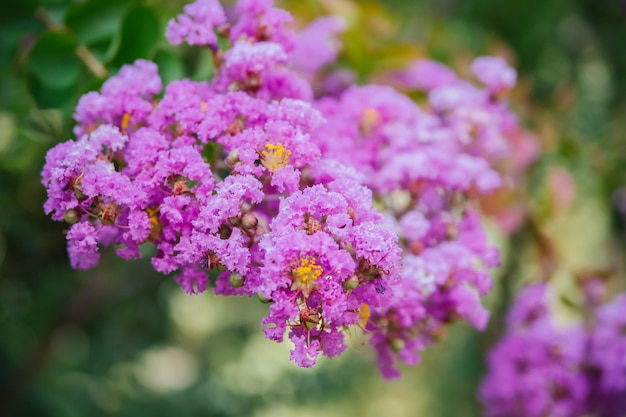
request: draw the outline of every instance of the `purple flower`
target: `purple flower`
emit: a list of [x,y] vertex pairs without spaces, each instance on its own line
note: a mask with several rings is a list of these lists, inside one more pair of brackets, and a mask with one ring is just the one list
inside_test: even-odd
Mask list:
[[[338,332],[345,326],[358,325],[362,311],[369,311],[369,306],[380,306],[389,301],[389,295],[382,294],[398,268],[397,237],[379,224],[360,220],[362,207],[353,204],[342,195],[318,184],[295,193],[281,202],[279,213],[270,226],[271,232],[261,237],[260,246],[264,253],[264,260],[259,275],[262,279],[257,289],[267,298],[274,302],[263,324],[272,326],[265,334],[271,338],[282,339],[281,332],[290,328],[290,338],[297,345],[291,359],[300,364],[313,365],[316,355],[312,354],[313,346],[324,346],[322,353],[333,356],[346,348]],[[306,350],[307,354],[303,356],[301,349]]]
[[293,19],[290,13],[285,10],[272,7],[273,0],[239,0],[237,3],[237,10],[240,14],[238,22],[233,27],[231,31],[231,41],[234,43],[240,40],[247,40],[253,42],[271,41],[280,44],[283,49],[287,51],[292,49],[294,41],[294,35],[289,26]]
[[346,23],[342,18],[334,16],[325,16],[315,20],[297,35],[294,49],[290,52],[289,57],[290,64],[296,69],[308,77],[312,77],[324,66],[335,61],[338,53],[338,40],[334,38],[346,29]]
[[201,232],[216,233],[219,227],[231,217],[235,217],[241,214],[241,208],[244,203],[257,204],[263,199],[262,185],[255,177],[244,175],[231,175],[216,186],[215,194],[211,196],[201,208],[198,218],[193,223],[194,227]]
[[186,293],[191,294],[196,294],[201,293],[205,291],[208,284],[208,276],[206,272],[198,268],[190,267],[182,269],[182,272],[175,277],[176,280],[180,286]]
[[[301,367],[312,367],[320,354],[333,358],[345,350],[344,333],[365,330],[376,351],[383,376],[398,377],[397,361],[416,365],[424,348],[440,339],[450,323],[463,319],[483,330],[489,315],[480,302],[492,285],[488,270],[498,264],[498,252],[490,245],[472,201],[476,193],[490,193],[504,182],[492,165],[511,153],[509,141],[521,131],[502,94],[512,86],[515,73],[500,60],[478,59],[472,67],[484,87],[459,79],[449,68],[423,60],[404,73],[395,74],[397,83],[427,91],[427,104],[422,108],[408,97],[387,86],[355,86],[352,70],[340,70],[325,78],[317,73],[336,59],[338,47],[334,38],[345,28],[345,22],[335,17],[320,18],[296,36],[290,26],[293,17],[269,0],[238,0],[232,26],[217,0],[197,0],[168,24],[166,36],[171,43],[209,46],[215,62],[215,77],[205,81],[176,80],[163,88],[156,64],[139,59],[105,82],[100,91],[83,95],[75,111],[77,140],[60,144],[49,151],[41,178],[49,196],[43,208],[55,220],[64,220],[72,226],[67,235],[70,260],[74,268],[85,269],[98,263],[98,247],[115,246],[118,257],[139,259],[141,245],[153,245],[156,252],[150,259],[155,270],[172,275],[186,293],[200,293],[209,286],[209,273],[219,272],[214,292],[230,296],[258,296],[272,303],[262,323],[265,336],[280,343],[286,334],[294,345],[289,358]],[[562,398],[579,399],[580,387],[559,367],[545,379],[568,392]],[[230,38],[232,47],[222,50],[217,37]],[[557,406],[555,415],[568,415]]]
[[545,283],[535,283],[524,288],[524,290],[517,295],[515,303],[511,307],[507,316],[507,325],[511,328],[524,328],[532,326],[537,322],[549,319],[548,301],[551,296],[551,288]]
[[472,63],[472,71],[476,77],[492,91],[496,93],[506,92],[512,88],[515,84],[517,76],[516,71],[512,68],[500,57],[479,57]]
[[95,227],[88,222],[84,221],[75,224],[70,228],[66,236],[68,243],[68,252],[71,264],[73,268],[82,270],[89,269],[96,265],[99,260],[99,256],[97,242],[98,233]]
[[290,355],[290,359],[299,366],[305,368],[311,368],[316,362],[317,357],[319,356],[320,344],[319,340],[315,340],[310,343],[308,343],[305,336],[293,336],[291,339],[294,344],[294,349],[291,350]]
[[185,13],[178,16],[178,21],[174,19],[169,21],[165,35],[169,42],[174,45],[178,45],[183,42],[193,45],[200,45],[213,47],[217,47],[217,37],[214,31],[226,23],[226,17],[223,9],[218,0],[196,0],[195,2],[187,5],[183,8]]
[[152,97],[161,91],[162,85],[156,64],[143,60],[138,60],[132,65],[124,65],[116,76],[112,77],[103,84],[101,93],[91,92],[82,97],[77,105],[74,117],[78,123],[73,132],[78,136],[89,133],[102,124],[110,124],[116,126],[124,133],[133,130],[138,126],[145,122],[153,108]]
[[547,415],[565,417],[573,417],[584,415],[588,388],[586,377],[581,371],[581,357],[584,351],[584,339],[578,329],[558,333],[549,325],[534,327],[525,332],[509,334],[496,345],[489,355],[489,372],[480,389],[480,396],[485,405],[488,416],[503,416],[538,417]]
[[438,62],[426,59],[419,59],[411,64],[407,69],[403,70],[393,71],[387,75],[388,81],[393,85],[397,85],[399,88],[409,90],[422,90],[427,92],[433,89],[443,86],[455,83],[458,79],[455,73],[449,68]]
[[287,54],[280,44],[272,42],[258,42],[252,43],[241,40],[235,43],[232,48],[225,53],[218,77],[214,81],[215,89],[222,92],[231,91],[243,91],[254,95],[265,100],[276,99],[286,97],[310,100],[312,96],[311,88],[304,80],[299,78],[294,72],[286,68]]
[[[603,390],[610,392],[617,392],[626,393],[626,294],[621,294],[612,301],[597,309],[595,329],[591,336],[591,343],[590,362],[601,371],[600,384]],[[619,414],[623,414],[626,410],[622,410]]]

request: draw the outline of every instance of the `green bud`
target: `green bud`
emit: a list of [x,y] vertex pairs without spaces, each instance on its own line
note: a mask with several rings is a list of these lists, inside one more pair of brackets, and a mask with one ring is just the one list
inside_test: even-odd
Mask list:
[[342,284],[343,289],[348,290],[354,290],[359,284],[359,280],[357,276],[353,275],[352,276],[345,280]]
[[68,209],[64,214],[64,219],[67,223],[72,225],[76,223],[80,220],[80,213],[75,209]]
[[234,288],[241,288],[244,284],[244,277],[240,274],[236,272],[232,272],[229,277],[229,281],[230,285]]
[[230,167],[233,167],[239,162],[238,151],[236,148],[229,153],[225,159],[225,163]]
[[265,304],[273,302],[272,301],[272,300],[265,297],[260,291],[257,295],[259,299],[260,302]]
[[312,330],[316,328],[319,322],[317,322],[313,320],[308,320],[304,322],[304,324],[307,329],[308,330]]
[[256,216],[252,213],[247,213],[242,216],[241,222],[244,228],[249,229],[254,229],[256,228],[258,224],[258,220]]
[[74,193],[77,199],[81,201],[87,199],[87,197],[78,186],[75,186],[74,189]]
[[403,339],[398,338],[394,338],[391,342],[391,347],[392,351],[397,352],[395,353],[399,352],[403,350],[405,346],[405,343]]

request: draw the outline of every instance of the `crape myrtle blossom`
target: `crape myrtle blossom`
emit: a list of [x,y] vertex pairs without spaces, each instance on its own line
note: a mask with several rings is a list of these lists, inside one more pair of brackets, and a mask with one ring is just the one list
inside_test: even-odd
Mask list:
[[462,319],[483,330],[489,315],[480,302],[492,285],[487,271],[498,264],[498,252],[488,244],[474,196],[491,192],[503,183],[493,164],[508,150],[508,129],[518,127],[503,98],[515,79],[513,70],[500,61],[478,60],[473,67],[483,87],[461,80],[444,66],[431,64],[428,71],[441,74],[427,85],[429,104],[423,108],[389,86],[356,86],[331,88],[333,96],[314,97],[311,82],[325,83],[319,72],[329,70],[339,51],[333,37],[344,29],[346,23],[334,17],[324,17],[296,35],[290,13],[274,7],[271,0],[240,0],[230,17],[216,0],[196,0],[168,25],[166,36],[172,44],[186,43],[210,49],[215,63],[215,76],[207,81],[176,80],[163,87],[155,64],[142,60],[126,66],[104,84],[101,91],[85,94],[75,110],[76,138],[50,149],[41,176],[49,195],[43,209],[55,220],[68,222],[67,242],[71,265],[81,270],[96,266],[103,247],[113,246],[120,258],[138,259],[142,244],[155,247],[151,262],[156,271],[172,275],[186,293],[199,293],[211,286],[218,295],[257,297],[270,304],[262,325],[265,336],[280,343],[286,336],[294,345],[289,358],[302,367],[314,366],[319,355],[334,357],[346,350],[345,334],[361,328],[375,349],[383,376],[397,377],[396,359],[412,364],[419,362],[419,351],[442,337],[448,324]]
[[129,129],[142,125],[153,109],[152,98],[161,91],[162,86],[157,67],[154,63],[139,59],[133,66],[124,66],[116,76],[111,78],[104,83],[100,92],[91,92],[84,95],[80,100],[76,108],[74,115],[77,124],[73,131],[79,137],[94,130],[98,125],[107,124],[118,126],[124,134]]
[[586,346],[583,329],[576,326],[560,329],[553,323],[547,307],[550,289],[544,282],[529,287],[518,296],[508,318],[509,331],[490,353],[488,361],[490,372],[481,387],[480,395],[487,408],[487,415],[492,416],[513,416],[536,417],[548,415],[552,416],[571,417],[583,415],[589,387],[582,369]]
[[172,45],[180,45],[183,41],[191,45],[198,45],[216,48],[218,39],[215,33],[216,30],[225,30],[226,17],[223,9],[218,0],[202,0],[187,5],[183,8],[185,13],[178,16],[178,20],[172,19],[168,24],[165,36]]
[[595,316],[595,324],[590,336],[589,362],[591,371],[590,379],[593,383],[589,408],[595,410],[601,416],[618,416],[626,414],[626,294],[622,293],[617,296],[611,301],[598,307]]
[[588,301],[582,307],[582,319],[565,326],[557,326],[553,320],[550,307],[557,299],[548,283],[533,284],[523,290],[517,297],[508,314],[507,331],[491,350],[488,359],[488,373],[481,386],[480,395],[488,416],[534,417],[545,416],[581,417],[591,415],[613,417],[622,416],[626,411],[626,368],[624,364],[624,328],[626,307],[624,294],[617,295],[614,300],[605,303],[597,297],[597,289],[605,285],[597,279],[593,278],[584,283],[584,298]]
[[386,378],[394,378],[400,375],[394,364],[394,356],[410,365],[419,361],[418,351],[442,337],[448,324],[462,318],[479,329],[485,329],[489,315],[480,302],[480,297],[491,289],[491,281],[486,270],[499,264],[498,251],[490,246],[470,197],[473,192],[487,193],[501,185],[500,177],[485,159],[477,155],[468,154],[464,141],[439,115],[422,109],[406,97],[389,87],[372,85],[363,87],[351,87],[338,98],[323,98],[316,104],[329,121],[314,132],[313,139],[324,155],[351,166],[363,174],[363,182],[371,188],[380,204],[389,215],[388,221],[397,231],[403,247],[401,280],[389,287],[393,301],[389,307],[372,308],[367,327],[377,352],[381,371]]
[[335,16],[325,16],[317,19],[299,33],[297,35],[294,48],[290,53],[289,57],[290,63],[294,68],[306,76],[312,78],[325,66],[332,63],[336,60],[338,53],[338,43],[335,36],[343,32],[346,28],[346,23],[342,18]]
[[[520,200],[520,185],[529,166],[537,158],[539,151],[539,141],[519,124],[516,116],[509,108],[507,102],[508,92],[514,87],[517,76],[515,71],[500,57],[479,57],[472,63],[471,70],[479,84],[471,83],[458,77],[452,70],[441,64],[427,59],[421,59],[414,62],[406,69],[387,73],[380,79],[404,91],[412,92],[417,91],[425,94],[432,114],[446,126],[460,142],[466,153],[483,158],[492,166],[497,166],[505,184],[492,196],[481,196],[481,200],[488,209],[488,214],[494,217],[505,231],[514,232],[522,223],[525,213],[524,205]],[[511,203],[503,205],[502,200]]]

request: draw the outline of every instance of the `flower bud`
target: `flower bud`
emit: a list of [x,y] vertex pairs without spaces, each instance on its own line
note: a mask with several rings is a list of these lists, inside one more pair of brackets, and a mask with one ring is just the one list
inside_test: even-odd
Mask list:
[[273,301],[271,300],[266,297],[260,292],[258,293],[257,294],[258,298],[260,302],[265,304],[270,303]]
[[399,352],[403,350],[405,346],[405,341],[399,338],[395,338],[391,340],[391,344],[390,346],[393,352]]
[[88,198],[82,191],[80,187],[76,186],[73,188],[74,194],[79,201],[82,201]]
[[342,283],[342,285],[343,289],[348,290],[354,290],[359,284],[359,280],[357,276],[356,275],[352,275]]
[[219,228],[218,230],[220,238],[223,240],[229,239],[232,233],[232,229],[228,226],[226,224],[222,224]]
[[233,167],[239,162],[238,149],[234,149],[229,153],[225,159],[226,166]]
[[80,219],[80,213],[75,209],[70,209],[64,212],[64,219],[67,223],[72,225],[73,224],[77,223]]
[[423,243],[419,241],[412,241],[409,246],[409,248],[412,254],[416,255],[420,255],[423,251],[425,247]]
[[258,224],[258,220],[256,216],[252,213],[247,213],[242,216],[241,222],[244,228],[249,229],[254,229],[256,228]]
[[227,23],[223,23],[215,28],[215,31],[217,35],[224,38],[228,38],[230,36],[231,28],[229,24]]
[[309,317],[309,319],[305,321],[304,320],[304,324],[307,329],[308,330],[312,330],[316,328],[318,326],[319,322],[319,318],[313,317]]
[[234,288],[241,288],[244,284],[244,277],[240,274],[236,272],[232,272],[229,277],[229,281],[230,285]]
[[246,79],[244,80],[242,88],[245,91],[254,94],[258,92],[263,85],[263,81],[259,73],[249,73]]

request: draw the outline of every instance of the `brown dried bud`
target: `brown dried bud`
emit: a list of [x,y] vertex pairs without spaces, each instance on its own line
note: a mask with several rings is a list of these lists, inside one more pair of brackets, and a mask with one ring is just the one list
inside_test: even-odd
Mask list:
[[232,229],[228,226],[226,224],[222,224],[219,228],[218,231],[220,238],[223,240],[230,238],[230,237],[232,233]]

